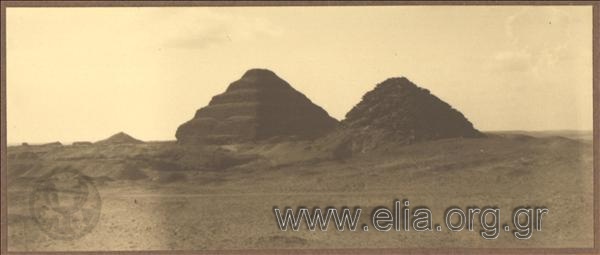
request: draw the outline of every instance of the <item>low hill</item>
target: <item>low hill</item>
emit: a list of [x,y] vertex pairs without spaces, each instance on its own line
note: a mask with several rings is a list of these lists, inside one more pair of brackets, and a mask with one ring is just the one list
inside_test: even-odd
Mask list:
[[136,139],[129,135],[123,132],[120,132],[106,139],[96,142],[96,144],[104,145],[113,144],[139,144],[143,143],[143,141]]

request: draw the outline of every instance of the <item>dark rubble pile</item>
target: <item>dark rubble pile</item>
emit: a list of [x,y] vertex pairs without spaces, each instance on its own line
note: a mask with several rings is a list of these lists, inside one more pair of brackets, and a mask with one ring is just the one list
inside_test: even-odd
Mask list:
[[460,112],[430,93],[427,89],[420,88],[406,78],[390,78],[379,84],[375,88],[364,95],[361,102],[346,114],[346,119],[342,121],[342,132],[345,139],[344,144],[351,144],[355,149],[364,150],[376,147],[379,143],[409,144],[417,142],[447,138],[460,137],[472,138],[483,136]]

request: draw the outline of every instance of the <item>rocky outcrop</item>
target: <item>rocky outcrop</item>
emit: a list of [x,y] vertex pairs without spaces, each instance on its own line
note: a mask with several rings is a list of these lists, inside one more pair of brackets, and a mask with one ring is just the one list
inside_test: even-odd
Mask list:
[[178,142],[185,144],[218,144],[239,143],[262,140],[277,137],[292,137],[300,139],[311,139],[322,135],[331,131],[338,125],[338,121],[329,116],[327,112],[313,103],[309,99],[271,71],[264,69],[250,69],[240,79],[230,84],[225,92],[212,98],[208,106],[199,109],[191,120],[183,124],[177,129],[176,136]]

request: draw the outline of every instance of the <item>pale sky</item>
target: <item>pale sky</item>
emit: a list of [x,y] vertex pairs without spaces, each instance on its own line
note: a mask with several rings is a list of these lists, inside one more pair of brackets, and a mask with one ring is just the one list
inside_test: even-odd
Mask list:
[[7,143],[95,141],[122,131],[142,140],[173,140],[177,126],[193,117],[195,111],[202,107],[250,68],[269,68],[337,119],[341,119],[376,84],[390,77],[404,76],[433,93],[459,110],[480,130],[521,130],[592,129],[592,6],[423,6],[363,7],[213,7],[79,8],[7,8]]

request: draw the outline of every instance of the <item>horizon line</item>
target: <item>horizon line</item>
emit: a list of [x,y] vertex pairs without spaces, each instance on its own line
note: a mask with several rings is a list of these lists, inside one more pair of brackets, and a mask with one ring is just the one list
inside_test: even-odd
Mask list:
[[[492,129],[490,130],[479,130],[484,133],[501,132],[590,132],[593,134],[594,129],[534,129],[530,130],[522,129],[498,129],[496,130]],[[68,140],[66,141],[56,140],[41,142],[28,142],[24,141],[20,142],[7,142],[6,145],[9,146],[20,146],[25,143],[29,145],[41,145],[59,142],[63,145],[71,145],[76,142],[88,142],[95,143],[103,139],[95,141],[88,140],[84,140],[78,139],[80,140]],[[152,139],[146,140],[138,138],[131,134],[123,132],[135,138],[144,142],[168,142],[177,141],[177,138],[171,139]]]

